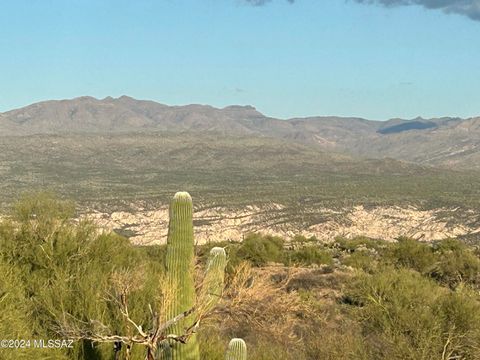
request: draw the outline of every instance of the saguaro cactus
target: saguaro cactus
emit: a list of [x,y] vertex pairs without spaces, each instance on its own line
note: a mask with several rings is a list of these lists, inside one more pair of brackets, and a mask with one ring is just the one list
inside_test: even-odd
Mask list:
[[226,360],[247,360],[247,351],[246,344],[244,340],[239,338],[235,338],[230,341],[227,351],[226,356]]
[[210,311],[218,302],[221,298],[224,286],[225,267],[227,262],[225,249],[217,246],[211,249],[207,263],[206,272],[201,292],[201,298],[203,303],[204,301],[205,310]]
[[[177,323],[168,330],[170,334],[183,335],[198,320],[206,313],[212,310],[221,297],[224,286],[224,275],[227,260],[225,250],[219,247],[212,248],[208,259],[204,282],[199,295],[199,304],[196,303],[196,297],[194,279],[194,248],[193,225],[193,209],[192,200],[189,194],[185,192],[178,192],[174,197],[170,205],[169,218],[169,228],[167,240],[166,265],[166,271],[169,284],[175,292],[175,297],[166,315],[170,319],[195,307],[195,312]],[[158,360],[199,360],[199,347],[194,333],[185,344],[173,341],[159,344],[157,355]]]
[[[167,312],[167,317],[172,318],[181,313],[192,309],[195,305],[196,299],[194,279],[194,248],[193,225],[193,208],[191,196],[186,192],[177,192],[170,205],[169,214],[170,217],[167,241],[166,264],[166,270],[169,283],[176,292],[175,299]],[[163,352],[170,354],[160,356],[160,359],[179,360],[199,360],[199,347],[194,333],[188,340],[186,344],[171,342],[169,351]],[[169,332],[178,335],[185,333],[185,330],[193,325],[194,317],[190,316],[171,327]]]

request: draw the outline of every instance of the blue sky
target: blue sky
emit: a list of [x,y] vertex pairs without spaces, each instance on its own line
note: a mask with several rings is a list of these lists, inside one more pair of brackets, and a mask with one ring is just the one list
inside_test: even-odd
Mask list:
[[480,22],[464,16],[416,6],[390,7],[363,4],[350,0],[298,0],[293,4],[283,0],[273,0],[263,6],[250,6],[239,0],[69,0],[17,0],[3,2],[0,17],[0,112],[42,100],[70,98],[85,95],[99,97],[127,95],[142,99],[150,99],[168,104],[202,103],[221,107],[231,104],[251,104],[267,115],[283,118],[318,115],[356,116],[375,119],[451,116],[480,116]]

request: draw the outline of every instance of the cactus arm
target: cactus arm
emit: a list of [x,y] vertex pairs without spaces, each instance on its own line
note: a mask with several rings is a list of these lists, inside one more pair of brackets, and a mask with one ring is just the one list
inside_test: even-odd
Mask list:
[[215,247],[211,249],[207,263],[205,276],[201,292],[202,303],[204,303],[205,308],[205,312],[211,311],[216,305],[222,296],[224,285],[225,270],[227,262],[226,253],[224,249],[220,247]]

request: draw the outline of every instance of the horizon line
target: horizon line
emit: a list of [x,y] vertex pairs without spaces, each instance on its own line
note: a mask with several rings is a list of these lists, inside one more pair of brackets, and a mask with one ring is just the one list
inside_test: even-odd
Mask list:
[[168,104],[152,99],[137,98],[124,94],[116,97],[110,95],[103,97],[99,97],[91,95],[83,95],[67,98],[55,98],[39,100],[23,105],[2,111],[0,111],[0,115],[19,110],[35,105],[43,103],[52,102],[71,101],[85,99],[90,99],[98,101],[113,100],[119,100],[123,98],[131,99],[137,101],[153,102],[157,104],[172,107],[179,107],[196,106],[209,107],[218,110],[223,110],[234,107],[251,108],[267,118],[285,121],[293,120],[319,118],[332,118],[351,119],[378,122],[386,122],[394,120],[412,121],[425,120],[457,119],[466,120],[480,117],[480,115],[475,115],[466,117],[446,115],[437,117],[425,117],[421,115],[412,118],[392,117],[385,119],[370,119],[365,117],[359,116],[322,115],[303,115],[285,118],[270,116],[261,111],[255,106],[251,104],[231,104],[224,106],[217,106],[205,103],[200,103]]

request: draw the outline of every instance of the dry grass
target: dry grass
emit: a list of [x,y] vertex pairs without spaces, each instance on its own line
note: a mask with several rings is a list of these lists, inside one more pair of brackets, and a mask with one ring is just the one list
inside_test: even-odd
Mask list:
[[245,336],[252,334],[261,334],[267,338],[284,339],[282,341],[297,342],[301,340],[296,330],[296,325],[300,323],[302,317],[308,316],[310,310],[301,299],[297,291],[286,291],[291,274],[286,273],[283,268],[272,268],[254,269],[247,263],[242,263],[236,269],[225,291],[224,299],[216,311],[217,319],[221,319],[225,328],[234,329]]

